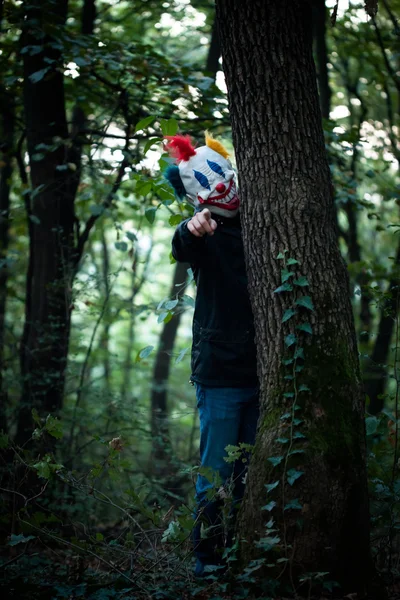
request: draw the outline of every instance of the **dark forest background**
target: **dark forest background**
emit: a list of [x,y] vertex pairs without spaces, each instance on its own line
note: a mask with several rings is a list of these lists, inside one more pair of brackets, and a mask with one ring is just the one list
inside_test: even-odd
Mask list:
[[[199,434],[193,387],[189,384],[191,329],[195,290],[189,265],[177,265],[169,254],[174,227],[191,213],[188,205],[177,202],[162,173],[169,162],[161,144],[163,136],[189,132],[200,144],[206,128],[233,150],[214,4],[207,0],[96,0],[20,1],[0,2],[0,426],[2,513],[2,588],[11,598],[89,598],[93,600],[134,597],[179,598],[193,592],[201,597],[220,597],[228,588],[206,592],[192,587],[190,537]],[[331,22],[336,2],[313,1],[314,50],[326,146],[332,175],[340,249],[348,267],[365,393],[374,562],[390,585],[399,573],[400,485],[398,449],[400,224],[399,147],[400,70],[398,0],[382,0],[376,17],[367,16],[363,3],[341,1],[333,27]],[[249,571],[239,587],[244,595],[252,576]],[[322,575],[305,578],[320,585]]]

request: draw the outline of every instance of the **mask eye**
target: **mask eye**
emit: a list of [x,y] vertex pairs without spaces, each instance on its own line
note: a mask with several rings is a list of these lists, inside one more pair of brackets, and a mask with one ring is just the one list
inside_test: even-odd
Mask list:
[[222,168],[218,163],[208,160],[206,161],[211,169],[212,170],[218,174],[223,177],[225,177],[225,174]]
[[200,184],[203,187],[209,190],[211,190],[209,182],[206,176],[200,172],[195,170],[193,170],[194,176],[196,179]]

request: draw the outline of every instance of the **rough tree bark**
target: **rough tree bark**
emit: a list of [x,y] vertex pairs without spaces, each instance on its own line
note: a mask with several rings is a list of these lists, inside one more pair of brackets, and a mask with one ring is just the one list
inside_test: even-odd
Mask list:
[[[248,484],[239,521],[239,537],[248,541],[240,546],[243,560],[260,557],[260,551],[254,543],[264,534],[266,521],[272,516],[281,538],[280,548],[291,566],[281,570],[283,578],[303,572],[328,571],[349,592],[364,592],[374,578],[370,554],[368,497],[365,458],[364,406],[347,272],[337,244],[330,174],[325,150],[312,50],[311,21],[311,2],[296,0],[253,0],[249,2],[217,0],[217,12],[241,190],[243,234],[250,294],[255,321],[262,410],[255,449],[248,476]],[[293,413],[293,400],[283,395],[294,383],[286,381],[282,359],[286,358],[285,336],[292,332],[299,339],[306,336],[295,329],[309,314],[313,332],[304,343],[304,369],[297,377],[296,384],[305,383],[310,390],[298,396],[304,439],[294,447],[305,452],[289,458],[289,466],[304,473],[292,486],[288,485],[282,463],[274,467],[268,459],[285,453],[276,437],[290,434],[283,413]],[[314,311],[300,308],[292,319],[282,325],[282,316],[293,300],[288,293],[273,293],[281,283],[281,262],[275,258],[286,250],[286,256],[298,259],[297,273],[308,278]],[[301,510],[283,510],[285,504],[297,500]],[[280,482],[273,494],[267,495],[265,484]],[[271,512],[263,511],[262,507],[271,499],[277,503]]]
[[63,27],[67,13],[68,1],[36,0],[26,4],[26,16],[22,38],[23,48],[36,46],[38,38],[42,40],[41,53],[26,51],[24,55],[24,105],[32,191],[31,217],[34,221],[31,244],[34,256],[29,275],[31,280],[28,286],[29,293],[26,299],[26,319],[21,348],[21,371],[23,382],[20,412],[16,439],[18,443],[24,443],[32,430],[31,410],[35,406],[43,415],[56,411],[62,406],[62,401],[70,326],[70,301],[74,254],[74,199],[76,187],[75,177],[71,178],[67,148],[63,143],[68,137],[62,70],[57,68],[63,62],[55,37],[55,26]]

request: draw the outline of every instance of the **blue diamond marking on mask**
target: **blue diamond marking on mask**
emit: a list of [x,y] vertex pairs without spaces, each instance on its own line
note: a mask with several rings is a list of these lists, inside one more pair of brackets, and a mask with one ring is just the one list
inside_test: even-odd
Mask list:
[[207,162],[209,166],[211,169],[212,170],[223,177],[225,177],[225,174],[221,166],[217,163],[213,161],[207,160]]
[[193,170],[194,176],[196,179],[200,184],[203,187],[209,190],[211,190],[211,188],[208,180],[206,176],[200,172],[195,170]]

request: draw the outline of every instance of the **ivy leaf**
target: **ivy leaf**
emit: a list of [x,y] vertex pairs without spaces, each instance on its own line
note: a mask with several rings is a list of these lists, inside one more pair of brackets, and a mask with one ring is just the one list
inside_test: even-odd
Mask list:
[[282,318],[282,323],[286,322],[287,321],[293,316],[295,315],[297,311],[291,308],[286,310]]
[[295,354],[294,355],[294,359],[299,359],[299,358],[304,360],[304,349],[302,348],[296,348]]
[[305,276],[301,276],[297,279],[293,280],[293,284],[297,286],[304,287],[309,286],[309,283],[306,277]]
[[280,286],[274,290],[274,293],[280,293],[289,291],[293,291],[293,287],[288,283],[284,283],[284,284]]
[[297,339],[297,338],[294,334],[290,334],[285,337],[285,343],[287,347],[289,347],[296,343]]
[[286,392],[282,395],[286,398],[293,398],[294,396],[294,392]]
[[279,443],[285,444],[289,442],[289,439],[288,438],[280,437],[275,439]]
[[283,456],[278,456],[276,457],[269,457],[267,460],[272,463],[273,466],[276,466],[280,464],[283,460]]
[[287,282],[289,278],[294,276],[294,273],[286,269],[282,269],[281,272],[281,282],[283,283]]
[[298,262],[297,260],[293,258],[289,258],[287,262],[288,267],[289,266],[292,265],[299,264],[299,260]]
[[289,454],[290,457],[290,455],[299,454],[304,454],[305,452],[305,450],[303,449],[296,449],[292,450]]
[[266,505],[261,508],[261,510],[266,510],[270,512],[276,505],[276,503],[275,501],[271,501]]
[[277,256],[276,258],[279,260],[283,260],[285,258],[283,253],[281,251]]
[[267,493],[271,492],[274,489],[279,485],[280,481],[278,480],[271,484],[265,484],[266,490],[267,488]]
[[295,303],[297,306],[301,306],[311,311],[315,310],[311,299],[310,296],[305,296],[303,297],[298,299]]
[[295,431],[293,435],[293,439],[304,439],[307,437],[304,434],[298,431]]
[[304,472],[299,470],[293,469],[291,469],[287,471],[287,480],[290,486],[291,485],[292,486],[295,481],[301,477],[304,473]]
[[285,505],[284,510],[284,511],[292,509],[300,510],[302,509],[302,505],[299,503],[298,499],[294,499]]
[[301,384],[298,389],[299,392],[305,391],[303,392],[310,391],[310,389],[307,385],[303,384]]
[[94,216],[100,216],[104,211],[104,206],[96,204],[93,204],[89,206],[89,209],[90,213]]

